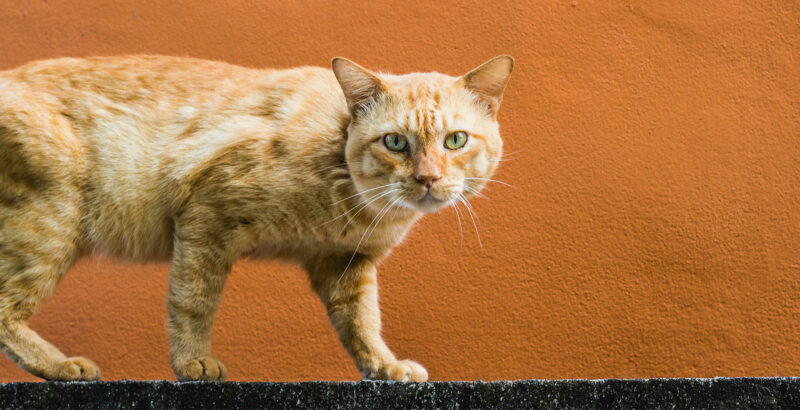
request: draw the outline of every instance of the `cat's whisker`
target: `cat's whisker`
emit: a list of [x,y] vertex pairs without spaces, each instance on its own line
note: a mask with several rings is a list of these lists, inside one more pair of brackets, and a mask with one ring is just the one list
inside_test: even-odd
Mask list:
[[468,177],[463,178],[466,180],[475,180],[491,182],[492,182],[498,183],[515,189],[518,188],[514,186],[505,182],[494,179],[488,178]]
[[463,232],[460,214],[457,201],[451,201],[452,207],[453,205],[454,212],[457,217],[458,224],[460,233],[460,247],[463,247]]
[[496,158],[490,159],[490,161],[499,162],[503,162],[512,160],[516,159],[516,154],[517,154],[524,151],[522,150],[518,150],[508,153],[504,153],[498,157]]
[[401,184],[399,183],[401,182],[396,182],[388,184],[372,188],[362,191],[356,193],[340,200],[332,203],[331,205],[335,205],[344,201],[351,198],[358,196],[367,192],[373,191],[378,189]]
[[464,189],[464,190],[480,198],[488,199],[488,197],[476,189],[465,184]]
[[519,149],[521,150],[516,150],[511,152],[505,153],[502,154],[500,158],[508,158],[513,156],[519,153],[524,152],[524,149]]
[[395,211],[393,215],[390,219],[390,221],[393,220],[397,212],[400,208],[403,205],[399,204],[402,202],[402,198],[397,197],[390,208],[394,208]]
[[394,188],[380,194],[376,197],[365,204],[354,214],[348,217],[348,221],[345,224],[340,231],[340,235],[358,214],[359,214],[371,204],[383,197],[395,193],[401,190],[398,188]]
[[384,216],[391,210],[393,206],[399,202],[401,200],[398,198],[394,198],[389,205],[389,206],[386,210],[382,212],[378,221],[372,228],[367,235],[367,239],[368,241],[374,231],[381,222]]
[[391,202],[387,202],[387,203],[375,216],[365,230],[361,238],[357,244],[354,251],[345,268],[337,281],[337,285],[345,275],[349,267],[352,263],[357,253],[369,230],[378,218],[378,217],[385,208],[389,206]]
[[360,207],[365,207],[389,192],[393,192],[400,189],[389,189],[388,191],[384,191],[377,193],[370,197],[364,200],[359,203],[338,216],[320,225],[321,226],[331,223],[347,215],[347,214]]
[[498,158],[490,159],[490,161],[498,163],[503,162],[509,162],[514,160],[518,158],[517,157],[513,157],[509,156],[510,157],[502,156]]
[[395,219],[396,216],[398,211],[402,208],[402,204],[400,203],[404,200],[402,198],[398,197],[398,202],[397,200],[398,205],[396,206],[393,214],[391,218],[391,219]]
[[462,195],[461,196],[461,200],[462,199],[464,204],[471,215],[474,216],[475,220],[480,224],[480,221],[474,209],[468,199]]
[[481,248],[482,248],[482,242],[480,236],[475,218],[477,218],[477,215],[474,215],[474,211],[472,210],[471,206],[466,198],[459,194],[458,198],[465,206],[469,212],[470,218],[473,224],[476,234],[477,239]]

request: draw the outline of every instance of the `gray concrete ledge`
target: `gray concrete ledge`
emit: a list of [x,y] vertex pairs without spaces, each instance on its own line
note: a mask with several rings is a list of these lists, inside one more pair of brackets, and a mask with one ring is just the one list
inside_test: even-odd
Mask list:
[[485,408],[500,409],[557,408],[593,409],[642,408],[743,409],[800,408],[800,378],[786,378],[647,379],[643,380],[531,380],[500,382],[438,382],[415,384],[384,382],[315,382],[293,383],[256,382],[250,383],[230,382],[222,383],[200,382],[181,383],[166,381],[75,382],[10,383],[0,385],[0,407],[7,409],[51,408],[56,409],[148,409],[152,408],[187,409],[300,408],[306,409],[349,408],[411,409],[416,408],[466,409]]

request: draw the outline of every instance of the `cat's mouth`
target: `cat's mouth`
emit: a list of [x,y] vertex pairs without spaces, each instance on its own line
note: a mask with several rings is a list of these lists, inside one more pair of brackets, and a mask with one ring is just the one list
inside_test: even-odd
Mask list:
[[435,211],[445,205],[446,201],[437,197],[429,190],[419,198],[416,202],[416,206],[421,210],[427,212]]

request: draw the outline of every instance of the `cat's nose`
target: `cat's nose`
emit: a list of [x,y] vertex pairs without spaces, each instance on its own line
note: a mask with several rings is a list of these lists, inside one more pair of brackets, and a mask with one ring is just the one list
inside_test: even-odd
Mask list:
[[426,186],[426,188],[431,188],[434,182],[435,182],[441,179],[441,175],[431,175],[423,174],[421,175],[415,175],[416,180]]
[[431,155],[425,155],[417,159],[415,166],[414,173],[415,179],[429,188],[442,177],[440,164],[439,163],[439,159]]

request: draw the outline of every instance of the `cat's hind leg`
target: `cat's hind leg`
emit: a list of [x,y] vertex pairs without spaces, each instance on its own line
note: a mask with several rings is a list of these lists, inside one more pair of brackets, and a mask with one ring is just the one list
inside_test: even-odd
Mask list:
[[27,322],[44,299],[49,295],[78,256],[79,217],[77,207],[70,204],[69,195],[61,195],[58,201],[52,195],[38,196],[30,192],[11,196],[6,192],[0,192],[0,199],[14,199],[0,202],[0,349],[21,367],[35,375],[49,380],[97,380],[100,376],[99,368],[91,360],[80,357],[68,357],[29,328]]

